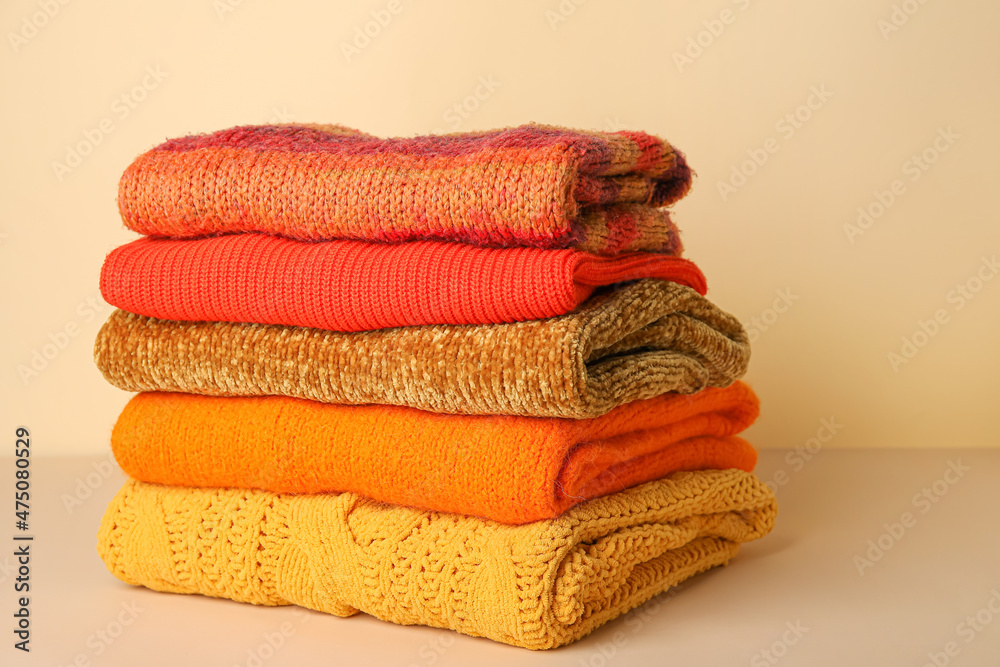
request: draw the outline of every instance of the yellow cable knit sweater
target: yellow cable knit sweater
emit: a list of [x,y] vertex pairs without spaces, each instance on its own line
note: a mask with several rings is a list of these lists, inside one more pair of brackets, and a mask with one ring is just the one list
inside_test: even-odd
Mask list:
[[395,623],[442,627],[532,649],[545,649],[567,644],[695,574],[730,561],[741,544],[770,532],[777,512],[772,492],[751,474],[736,469],[680,473],[578,505],[557,518],[513,527],[478,518],[377,503],[354,493],[298,495],[239,489],[170,487],[129,480],[110,504],[100,528],[98,549],[109,570],[121,580],[160,591],[194,593],[265,605],[295,604],[341,616],[364,612]]

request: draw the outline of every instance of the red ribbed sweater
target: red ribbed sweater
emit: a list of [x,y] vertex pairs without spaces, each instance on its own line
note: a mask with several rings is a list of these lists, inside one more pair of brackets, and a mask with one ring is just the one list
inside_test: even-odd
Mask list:
[[568,313],[600,286],[643,278],[657,278],[687,285],[704,294],[706,290],[704,276],[691,261],[647,252],[601,257],[573,250],[548,250],[532,248],[483,248],[457,243],[427,241],[398,244],[351,241],[305,242],[258,234],[239,234],[191,240],[143,238],[113,250],[106,258],[101,275],[101,292],[108,303],[138,314],[171,320],[248,322],[302,326],[341,331],[360,331],[412,325],[443,324],[488,324],[540,319]]

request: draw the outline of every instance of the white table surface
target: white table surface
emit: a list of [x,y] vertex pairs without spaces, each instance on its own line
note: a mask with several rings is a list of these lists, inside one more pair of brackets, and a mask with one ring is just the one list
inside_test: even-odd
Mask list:
[[[124,479],[116,467],[105,480],[94,472],[100,458],[33,459],[32,468],[31,654],[13,649],[14,572],[13,458],[0,459],[0,506],[9,508],[0,537],[0,599],[4,628],[0,665],[191,665],[232,666],[391,665],[406,666],[491,665],[913,665],[998,666],[1000,655],[1000,450],[823,450],[808,460],[788,459],[784,450],[763,450],[757,472],[766,481],[782,470],[777,528],[769,537],[746,546],[728,567],[712,570],[569,646],[549,652],[533,652],[443,630],[397,626],[363,615],[344,619],[292,607],[266,608],[209,598],[156,593],[120,583],[107,572],[95,551],[96,531],[105,506]],[[859,560],[879,538],[888,549],[869,566]],[[86,495],[88,474],[97,488],[69,513],[66,499]],[[895,526],[896,538],[884,533],[908,511],[907,526]]]

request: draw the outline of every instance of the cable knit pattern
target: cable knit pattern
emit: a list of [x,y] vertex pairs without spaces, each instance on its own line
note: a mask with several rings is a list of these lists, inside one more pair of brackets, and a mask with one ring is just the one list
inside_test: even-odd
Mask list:
[[108,303],[137,314],[172,320],[249,322],[313,327],[339,331],[358,331],[427,324],[487,324],[531,320],[565,314],[584,301],[599,286],[643,278],[658,278],[685,284],[705,294],[704,277],[694,264],[679,258],[648,253],[600,257],[571,250],[543,250],[528,248],[480,248],[460,243],[420,242],[393,245],[352,241],[304,242],[257,234],[236,235],[196,240],[140,239],[110,252],[101,272],[101,292]]
[[680,473],[575,507],[561,517],[520,526],[507,526],[477,518],[380,504],[354,494],[294,495],[236,489],[167,487],[130,480],[118,493],[105,514],[98,536],[98,551],[110,571],[123,581],[160,591],[200,594],[262,605],[295,604],[344,617],[361,611],[391,622],[440,627],[532,649],[548,649],[577,640],[671,586],[709,568],[727,563],[742,543],[762,537],[772,529],[777,509],[772,492],[751,474],[733,470]]
[[692,174],[682,154],[660,138],[641,132],[587,132],[534,124],[485,132],[406,138],[381,139],[339,126],[289,124],[241,127],[170,140],[138,157],[125,171],[119,185],[119,208],[126,226],[143,234],[181,238],[241,232],[264,232],[303,240],[356,239],[394,242],[434,239],[493,246],[572,247],[602,255],[645,249],[680,254],[678,234],[666,211],[658,208],[679,200],[690,188]]
[[741,323],[686,286],[650,279],[595,295],[570,314],[549,319],[497,325],[403,327],[369,332],[343,333],[308,328],[234,323],[166,321],[115,310],[99,333],[95,345],[95,363],[110,383],[127,391],[171,391],[217,396],[283,395],[331,403],[403,405],[441,413],[504,414],[574,418],[596,417],[624,403],[669,392],[692,393],[709,386],[727,386],[745,373],[751,352]]
[[143,481],[184,486],[240,487],[299,493],[351,491],[385,502],[486,517],[503,523],[518,524],[554,517],[580,501],[614,492],[682,470],[725,468],[754,469],[756,450],[736,436],[753,423],[759,411],[757,397],[740,382],[722,389],[708,389],[689,396],[667,394],[621,406],[598,418],[580,420],[548,418],[448,415],[395,406],[344,406],[284,397],[226,398],[155,392],[138,394],[127,404],[112,432],[112,448],[119,464],[130,476]]

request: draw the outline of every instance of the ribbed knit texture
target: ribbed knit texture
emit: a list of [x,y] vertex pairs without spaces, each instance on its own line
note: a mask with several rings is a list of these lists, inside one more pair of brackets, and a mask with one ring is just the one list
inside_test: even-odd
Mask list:
[[352,491],[385,502],[485,517],[512,525],[554,517],[582,500],[612,493],[681,470],[724,468],[754,469],[757,452],[736,435],[752,424],[759,411],[757,398],[745,384],[737,383],[723,389],[708,389],[689,396],[668,394],[623,405],[602,416],[584,420],[520,417],[448,415],[395,406],[342,406],[286,397],[226,398],[155,392],[138,394],[127,404],[112,432],[112,448],[119,465],[130,476],[143,481],[174,485],[255,488],[284,492]]
[[391,622],[440,627],[532,649],[554,648],[580,638],[664,590],[708,568],[726,563],[743,543],[769,533],[777,511],[771,491],[751,474],[731,470],[683,473],[580,505],[555,519],[512,527],[476,518],[384,505],[354,494],[290,495],[235,489],[166,487],[129,480],[108,507],[98,535],[98,551],[110,571],[123,581],[161,591],[207,595],[262,605],[295,604],[344,617],[361,611]]
[[503,414],[581,418],[598,416],[623,403],[669,392],[692,393],[708,386],[726,386],[744,375],[751,354],[747,336],[740,323],[689,288],[651,278],[591,297],[574,312],[554,318],[512,324],[405,327],[368,332],[342,333],[310,328],[247,324],[159,320],[116,310],[100,330],[95,345],[95,363],[110,383],[127,391],[169,391],[219,396],[284,395],[338,404],[393,404],[446,413]]
[[571,250],[544,250],[529,248],[480,248],[464,244],[426,241],[395,245],[354,241],[303,242],[258,234],[235,235],[195,240],[141,239],[115,249],[106,258],[101,275],[101,292],[108,303],[137,314],[170,320],[247,322],[304,326],[340,331],[361,331],[413,325],[502,323],[545,318],[567,313],[587,298],[597,286],[642,278],[658,278],[688,285],[703,294],[706,290],[703,276],[694,264],[683,259],[650,253],[600,257]]
[[682,155],[662,139],[640,132],[588,132],[534,125],[484,132],[383,140],[338,126],[310,125],[245,126],[171,140],[138,157],[121,177],[118,201],[123,221],[133,230],[152,236],[191,237],[238,232],[263,232],[304,240],[346,238],[395,242],[436,239],[492,246],[574,247],[601,255],[642,250],[680,253],[678,234],[666,211],[656,208],[674,203],[690,189],[691,173]]

